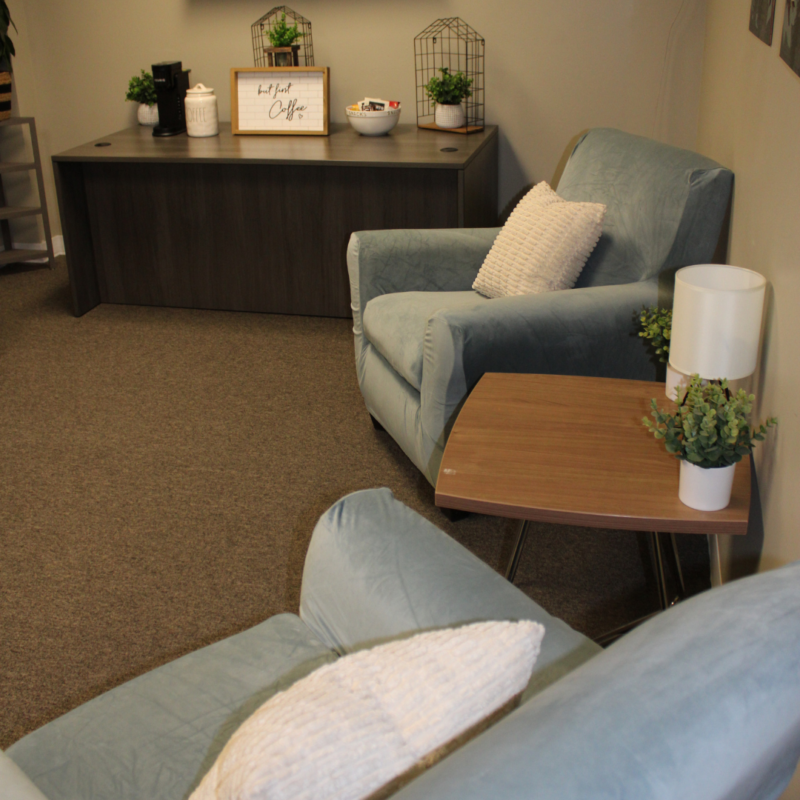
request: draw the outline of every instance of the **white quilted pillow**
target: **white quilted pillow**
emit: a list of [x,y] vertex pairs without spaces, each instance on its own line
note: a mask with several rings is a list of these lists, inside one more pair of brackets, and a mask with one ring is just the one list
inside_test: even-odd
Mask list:
[[270,699],[235,732],[189,800],[353,800],[394,790],[455,747],[446,747],[462,735],[502,708],[507,711],[528,683],[545,631],[539,623],[497,621],[429,632],[349,655],[329,664]]
[[572,202],[560,198],[546,182],[541,182],[528,192],[518,204],[499,233],[474,282],[473,289],[490,298],[539,293],[573,288],[589,256],[600,238],[606,206],[600,203]]

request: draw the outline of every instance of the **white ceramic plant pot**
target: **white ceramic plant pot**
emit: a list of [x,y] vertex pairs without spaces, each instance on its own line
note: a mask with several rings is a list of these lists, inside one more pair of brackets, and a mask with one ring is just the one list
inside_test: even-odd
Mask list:
[[463,127],[466,120],[464,110],[461,104],[449,105],[451,104],[436,104],[435,111],[435,123],[438,127],[449,129]]
[[137,118],[140,125],[152,127],[157,125],[159,120],[158,115],[158,107],[155,103],[152,107],[142,102],[138,107]]
[[727,507],[730,502],[734,473],[736,465],[707,469],[699,467],[685,460],[680,461],[679,500],[692,509],[704,511],[716,511]]

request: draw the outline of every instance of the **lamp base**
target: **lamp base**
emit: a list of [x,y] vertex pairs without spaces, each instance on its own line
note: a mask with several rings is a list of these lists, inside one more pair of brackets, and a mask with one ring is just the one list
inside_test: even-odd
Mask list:
[[678,371],[668,362],[666,372],[666,382],[665,391],[666,397],[674,402],[677,400],[677,391],[680,386],[687,386],[691,380],[692,376]]

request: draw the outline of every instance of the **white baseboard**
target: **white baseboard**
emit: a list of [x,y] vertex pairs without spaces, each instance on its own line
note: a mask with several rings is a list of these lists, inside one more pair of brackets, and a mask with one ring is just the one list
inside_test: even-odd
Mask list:
[[[52,237],[53,252],[55,256],[65,255],[64,239],[62,235],[57,235]],[[29,243],[15,242],[15,248],[19,249],[42,250],[47,250],[45,242]],[[32,259],[27,263],[41,263],[46,262],[46,258],[42,259]]]

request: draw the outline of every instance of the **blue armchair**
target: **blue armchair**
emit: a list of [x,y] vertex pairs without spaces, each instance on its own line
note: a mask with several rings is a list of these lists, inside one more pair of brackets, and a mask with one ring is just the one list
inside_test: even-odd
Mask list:
[[703,593],[655,617],[604,650],[542,608],[447,535],[393,498],[388,489],[357,492],[336,503],[318,522],[305,561],[299,614],[282,614],[137,677],[93,699],[31,733],[0,754],[0,799],[5,800],[185,800],[214,762],[231,735],[262,703],[319,667],[362,647],[422,631],[487,619],[531,619],[545,625],[545,640],[520,708],[402,789],[399,800],[776,800],[792,777],[800,752],[800,562]]
[[434,486],[446,439],[466,396],[485,372],[519,372],[655,379],[655,366],[634,327],[634,311],[658,301],[658,274],[672,268],[709,261],[714,253],[731,193],[733,173],[701,155],[612,129],[594,129],[578,140],[558,185],[558,194],[568,200],[600,202],[607,206],[603,234],[573,290],[489,300],[470,288],[500,228],[483,229],[370,231],[353,233],[348,250],[358,380],[369,414],[387,431]]

